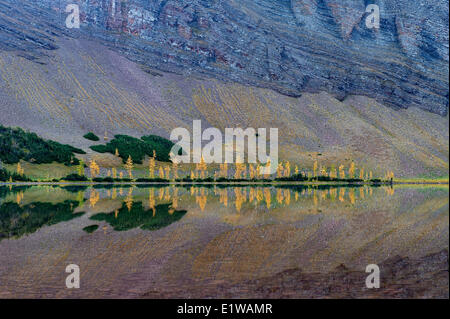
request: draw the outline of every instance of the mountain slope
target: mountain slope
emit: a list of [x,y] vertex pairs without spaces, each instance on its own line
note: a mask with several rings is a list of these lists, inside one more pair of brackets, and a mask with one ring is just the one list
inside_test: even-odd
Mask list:
[[448,175],[448,118],[413,107],[403,110],[394,110],[364,96],[349,96],[342,102],[326,93],[306,94],[298,98],[286,96],[272,90],[224,82],[210,78],[180,75],[157,71],[135,63],[98,43],[81,39],[59,38],[55,42],[59,49],[50,52],[49,57],[41,57],[42,64],[35,63],[12,52],[0,52],[0,124],[8,126],[19,126],[33,131],[46,138],[80,147],[89,152],[88,146],[93,143],[81,137],[90,130],[102,137],[105,131],[110,137],[114,134],[125,134],[137,136],[152,134],[168,137],[171,130],[179,126],[191,128],[193,119],[202,119],[203,127],[213,126],[222,129],[226,127],[278,127],[280,139],[280,158],[298,163],[302,167],[310,167],[316,159],[323,165],[349,164],[351,159],[378,174],[384,174],[386,169],[394,170],[397,176],[407,177]]
[[[53,38],[57,35],[67,35],[92,39],[99,41],[136,62],[165,71],[188,75],[193,74],[254,86],[270,88],[291,96],[299,96],[303,93],[324,91],[341,100],[350,95],[365,95],[373,98],[385,105],[397,108],[417,107],[445,116],[448,111],[448,40],[448,0],[418,0],[413,5],[407,0],[271,0],[238,0],[214,1],[192,0],[130,0],[126,1],[110,0],[75,1],[71,0],[0,0],[0,49],[16,51],[27,58],[41,62],[40,57],[58,47]],[[65,28],[66,4],[80,4],[81,30]],[[380,29],[367,29],[365,22],[368,15],[365,10],[369,3],[379,4],[381,17]]]

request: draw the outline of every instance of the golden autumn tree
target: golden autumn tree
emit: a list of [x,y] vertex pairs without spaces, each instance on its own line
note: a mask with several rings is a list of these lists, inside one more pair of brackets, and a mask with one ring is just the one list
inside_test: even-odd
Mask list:
[[100,173],[100,169],[98,165],[95,161],[96,160],[92,160],[90,163],[89,167],[90,171],[91,177],[94,178]]
[[17,172],[17,174],[22,175],[24,174],[24,171],[21,165],[20,166],[20,162],[18,162],[16,170]]
[[234,179],[240,179],[241,171],[240,167],[240,163],[236,163],[235,166],[235,170]]
[[345,169],[344,165],[340,165],[339,168],[339,178],[341,179],[345,179],[346,175],[345,173]]
[[116,147],[115,152],[115,156],[118,157],[120,156],[118,149]]
[[149,160],[149,177],[153,179],[155,176],[155,168],[156,166],[155,157],[150,157]]
[[203,156],[201,156],[201,160],[200,163],[197,164],[197,169],[200,173],[200,177],[201,179],[205,179],[207,169],[207,165],[204,160]]
[[115,179],[117,176],[117,172],[116,168],[113,167],[112,170],[112,177]]
[[131,157],[131,155],[129,155],[129,156],[124,166],[124,167],[127,171],[130,179],[134,178],[133,177],[132,172],[134,166],[133,161]]
[[[267,163],[263,166],[266,168],[270,168],[272,164],[271,163],[270,159],[268,159]],[[264,178],[269,178],[271,174],[269,173],[265,173],[267,174],[263,174]]]
[[291,174],[291,165],[289,161],[288,160],[285,166],[284,176],[287,177],[289,177]]
[[360,170],[360,174],[359,179],[364,180],[364,168],[361,168]]
[[238,156],[236,160],[235,169],[235,173],[234,178],[236,179],[240,179],[242,175],[242,174],[246,169],[246,165],[243,163],[242,162],[239,156]]
[[313,168],[313,177],[316,177],[317,175],[318,164],[317,161],[314,161]]
[[170,180],[170,173],[171,167],[169,166],[167,166],[164,168],[165,172],[165,178],[168,180]]
[[388,171],[386,175],[387,178],[386,179],[390,181],[393,181],[394,177],[394,172],[392,171]]
[[226,163],[222,163],[224,164],[220,164],[220,173],[221,177],[226,178],[228,177],[228,164]]
[[178,163],[174,161],[172,164],[173,177],[175,180],[178,179]]
[[248,177],[248,168],[246,164],[243,164],[243,169],[242,176],[243,174],[243,179],[247,179]]
[[283,176],[284,166],[283,168],[283,164],[282,162],[278,164],[276,172],[277,176],[277,178],[281,178]]
[[355,174],[355,163],[352,161],[350,165],[349,172],[349,178],[352,179],[354,178]]
[[159,168],[159,178],[164,179],[164,171],[161,165]]
[[256,175],[256,172],[253,164],[249,164],[249,178],[251,179],[255,179]]

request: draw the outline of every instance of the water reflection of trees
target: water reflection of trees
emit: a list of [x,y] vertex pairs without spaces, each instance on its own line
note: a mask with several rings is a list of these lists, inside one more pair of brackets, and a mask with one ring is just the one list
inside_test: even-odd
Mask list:
[[[314,206],[337,201],[343,204],[355,205],[360,201],[366,200],[373,195],[374,186],[360,185],[355,185],[352,187],[328,185],[289,185],[271,186],[263,185],[258,187],[242,185],[232,187],[197,185],[172,186],[162,185],[149,188],[148,203],[153,215],[156,202],[163,203],[172,202],[172,207],[176,210],[182,196],[190,197],[195,203],[202,213],[206,208],[209,201],[217,201],[224,207],[232,207],[239,213],[246,204],[254,206],[260,206],[270,209],[289,206],[300,201],[311,201]],[[133,191],[134,187],[126,189],[119,188],[119,194],[126,197],[123,200],[129,211],[133,204]],[[386,195],[390,196],[394,195],[394,188],[390,186],[380,186],[384,190]],[[117,195],[115,189],[111,192],[107,191],[107,197],[111,199],[116,199]],[[90,204],[98,202],[98,193],[90,196]],[[143,188],[139,186],[135,188]]]
[[[125,230],[139,227],[143,229],[158,229],[166,226],[182,218],[186,211],[178,209],[197,206],[201,212],[206,211],[210,202],[216,210],[218,204],[225,208],[240,212],[244,209],[252,209],[259,207],[269,210],[292,205],[301,202],[303,206],[319,209],[332,203],[349,207],[368,200],[374,193],[375,188],[365,185],[356,185],[352,187],[329,185],[284,185],[274,186],[264,185],[256,186],[241,185],[232,187],[196,185],[173,186],[161,185],[153,187],[134,186],[128,187],[121,185],[117,187],[100,188],[72,187],[33,187],[39,191],[27,201],[30,186],[10,187],[0,187],[0,238],[16,237],[33,232],[45,225],[50,225],[75,218],[83,213],[73,214],[76,207],[83,207],[89,210],[95,208],[101,200],[106,206],[113,205],[109,212],[94,215],[93,220],[102,220],[108,222],[115,230]],[[58,188],[62,194],[58,197],[51,200],[61,202],[56,204],[35,201],[39,192],[44,192],[40,198],[46,198],[47,194],[54,193]],[[392,186],[379,186],[383,193],[387,196],[393,196],[395,192]],[[121,208],[117,209],[117,201],[122,203]]]
[[34,202],[24,205],[20,205],[24,197],[24,192],[17,192],[18,197],[17,202],[5,202],[0,205],[0,240],[6,238],[18,238],[24,235],[33,233],[42,227],[53,225],[79,217],[85,213],[73,213],[79,203],[76,201],[70,201],[68,200],[57,204],[41,202]]
[[113,229],[117,231],[124,231],[136,228],[140,228],[146,230],[156,230],[167,226],[181,219],[186,214],[187,210],[177,210],[173,209],[172,204],[162,204],[154,206],[149,209],[145,209],[142,202],[135,202],[131,207],[125,202],[122,207],[114,212],[108,213],[99,213],[91,217],[91,220],[100,221],[104,221],[110,224]]

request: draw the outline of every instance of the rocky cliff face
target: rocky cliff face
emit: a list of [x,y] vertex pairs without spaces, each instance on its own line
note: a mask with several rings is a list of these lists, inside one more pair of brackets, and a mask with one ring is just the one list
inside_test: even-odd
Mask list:
[[[341,100],[351,94],[366,95],[395,108],[418,107],[445,116],[448,111],[448,21],[448,2],[444,0],[419,0],[414,2],[403,0],[215,0],[50,0],[33,1],[0,0],[0,49],[18,51],[26,57],[37,60],[42,52],[56,48],[53,37],[60,34],[96,38],[136,62],[165,71],[187,74],[201,74],[218,79],[274,89],[284,94],[298,96],[305,92],[327,91]],[[68,3],[80,4],[81,26],[79,30],[65,28],[65,8]],[[372,3],[379,5],[381,17],[379,30],[366,28],[366,6]]]

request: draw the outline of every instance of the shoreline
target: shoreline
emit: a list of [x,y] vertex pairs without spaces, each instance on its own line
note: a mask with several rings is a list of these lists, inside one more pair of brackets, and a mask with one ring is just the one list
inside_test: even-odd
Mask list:
[[221,182],[177,182],[173,181],[165,182],[116,182],[112,183],[104,182],[96,182],[89,181],[85,182],[0,182],[0,186],[6,186],[10,185],[15,186],[35,186],[46,185],[50,186],[57,185],[61,186],[70,185],[82,186],[105,185],[180,185],[220,185],[239,186],[243,185],[248,186],[266,186],[289,185],[295,186],[300,185],[313,186],[317,185],[336,186],[372,186],[409,185],[449,185],[449,181],[423,182],[404,182],[400,181],[391,183],[387,182],[376,183],[364,182],[298,182],[290,181],[286,182]]

